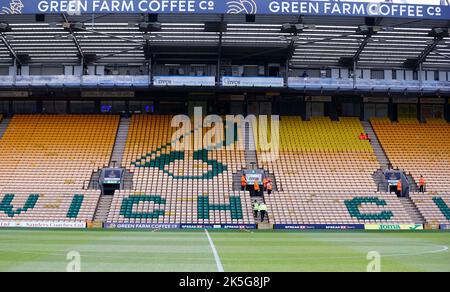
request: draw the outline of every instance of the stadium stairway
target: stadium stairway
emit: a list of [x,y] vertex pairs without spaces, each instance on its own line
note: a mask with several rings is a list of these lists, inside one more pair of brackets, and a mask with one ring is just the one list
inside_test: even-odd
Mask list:
[[101,171],[99,170],[92,172],[91,178],[90,179],[87,185],[88,186],[83,188],[85,189],[92,190],[98,190],[100,189],[100,185],[99,181],[100,179],[100,175]]
[[419,192],[419,189],[417,184],[415,180],[411,174],[409,174],[405,173],[405,175],[409,183],[410,191],[410,193],[415,193]]
[[369,136],[371,140],[371,144],[382,170],[386,170],[387,169],[390,162],[384,150],[381,145],[377,136],[372,126],[369,122],[362,122],[363,127],[365,131]]
[[408,214],[415,224],[425,224],[426,222],[425,218],[422,215],[413,201],[408,197],[402,197],[400,198],[399,198],[401,203]]
[[[121,162],[122,160],[126,145],[131,119],[129,118],[122,117],[120,120],[119,126],[117,132],[116,138],[113,150],[110,161],[109,166],[112,167],[114,166],[114,163]],[[119,166],[121,165],[116,165]]]
[[253,125],[249,125],[249,123],[245,123],[245,139],[244,143],[245,149],[245,157],[246,165],[247,169],[252,169],[258,165],[257,160],[257,156],[255,140],[254,139],[255,135],[253,131]]
[[4,119],[0,119],[0,139],[2,138],[8,127],[10,120],[10,118],[2,118]]
[[[255,217],[255,222],[257,225],[259,230],[260,229],[272,229],[272,227],[270,223],[270,212],[268,209],[268,213],[267,213],[263,222],[261,222],[261,218],[259,212],[257,217]],[[259,203],[257,204],[266,203],[263,195],[258,197],[252,197],[252,204],[255,200]]]
[[95,212],[94,221],[98,221],[105,222],[107,220],[113,199],[113,195],[101,195],[100,199]]

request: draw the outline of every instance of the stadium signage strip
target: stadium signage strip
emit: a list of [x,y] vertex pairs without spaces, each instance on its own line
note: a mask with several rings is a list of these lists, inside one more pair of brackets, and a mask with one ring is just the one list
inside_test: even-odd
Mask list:
[[238,77],[226,76],[222,78],[222,86],[227,87],[278,87],[276,88],[284,87],[284,79],[276,77]]
[[275,224],[273,229],[284,230],[364,230],[365,226],[362,224],[303,224],[305,225],[299,224]]
[[350,2],[345,1],[323,0],[319,1],[313,0],[0,0],[1,14],[34,14],[38,13],[51,14],[67,13],[72,15],[91,13],[103,14],[116,13],[161,13],[218,14],[252,14],[285,15],[363,16],[438,19],[450,19],[450,7],[447,0],[425,0],[421,2],[416,0],[394,0],[394,3],[386,3],[381,0],[354,0]]
[[255,229],[258,227],[254,224],[184,224],[160,223],[162,224],[154,223],[118,223],[108,222],[104,224],[104,228],[109,229]]
[[153,82],[154,86],[215,86],[215,76],[153,76]]
[[424,230],[424,226],[421,224],[365,224],[365,230],[377,230],[390,231],[407,230],[411,231],[420,230]]
[[83,229],[87,226],[85,222],[70,222],[60,221],[62,222],[56,221],[0,221],[0,228],[60,228],[79,229]]

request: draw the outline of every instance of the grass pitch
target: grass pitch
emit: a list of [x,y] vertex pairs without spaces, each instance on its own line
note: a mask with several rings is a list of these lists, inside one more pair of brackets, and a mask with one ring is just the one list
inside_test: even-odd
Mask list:
[[[1,229],[0,234],[0,271],[66,271],[73,258],[69,253],[73,252],[80,255],[80,271],[143,271],[216,272],[221,265],[226,272],[318,271],[366,271],[368,263],[367,256],[368,252],[375,251],[381,255],[381,271],[450,271],[450,233],[446,232],[320,232],[230,231],[209,231],[213,244],[209,242],[205,231],[167,231],[71,230],[31,230]],[[213,256],[216,249],[218,257]]]

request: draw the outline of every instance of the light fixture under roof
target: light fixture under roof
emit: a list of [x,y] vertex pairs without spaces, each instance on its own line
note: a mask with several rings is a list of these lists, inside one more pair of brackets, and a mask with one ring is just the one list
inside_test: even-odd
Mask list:
[[11,32],[11,28],[9,24],[7,23],[0,23],[0,32]]

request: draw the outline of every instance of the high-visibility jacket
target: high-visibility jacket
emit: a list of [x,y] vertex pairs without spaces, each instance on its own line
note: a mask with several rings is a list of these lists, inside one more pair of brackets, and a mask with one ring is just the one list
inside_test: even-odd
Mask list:
[[263,203],[259,205],[259,211],[267,211],[267,205]]
[[247,185],[247,181],[245,177],[246,176],[242,176],[241,181],[241,186],[246,187]]
[[253,210],[255,211],[259,211],[259,205],[257,202],[253,204]]
[[425,183],[425,179],[421,178],[419,181],[419,186],[425,186],[426,182]]
[[271,191],[273,190],[273,185],[270,181],[267,185],[267,189]]
[[264,188],[267,188],[267,186],[269,182],[267,178],[264,178],[263,183]]
[[260,189],[259,182],[256,180],[255,179],[254,185],[254,189],[255,191],[259,191]]
[[402,185],[401,181],[398,181],[397,185],[397,189],[398,191],[402,191]]

